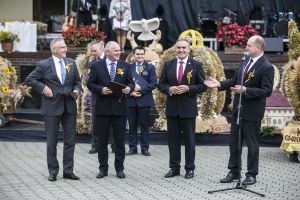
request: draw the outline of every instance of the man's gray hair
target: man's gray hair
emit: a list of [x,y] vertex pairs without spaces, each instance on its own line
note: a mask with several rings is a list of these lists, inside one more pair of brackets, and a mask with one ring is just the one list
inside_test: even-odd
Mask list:
[[64,40],[63,38],[56,38],[58,39],[53,39],[50,43],[50,50],[52,51],[58,46],[56,44],[61,41],[65,41]]

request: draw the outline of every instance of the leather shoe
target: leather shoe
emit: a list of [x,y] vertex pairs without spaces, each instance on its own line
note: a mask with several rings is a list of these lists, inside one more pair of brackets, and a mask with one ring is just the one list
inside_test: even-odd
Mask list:
[[167,174],[166,173],[164,177],[166,178],[170,178],[175,176],[179,176],[180,174],[180,169],[171,169]]
[[194,171],[192,170],[188,170],[187,172],[186,170],[185,178],[188,179],[195,177],[194,176]]
[[126,177],[123,171],[117,171],[117,172],[116,176],[121,179],[124,179]]
[[73,180],[79,180],[80,178],[73,173],[69,173],[71,174],[63,174],[63,178]]
[[103,171],[101,171],[97,174],[97,178],[105,178],[103,177],[108,176],[108,173]]
[[252,176],[247,176],[243,182],[242,181],[242,185],[252,185],[256,183],[256,178]]
[[50,181],[56,181],[57,180],[57,176],[53,174],[49,174],[48,179]]
[[98,152],[98,150],[96,148],[92,147],[92,148],[89,152],[89,154],[94,154]]
[[226,178],[220,180],[220,183],[229,183],[234,182],[232,181],[238,179],[238,175],[232,172],[229,172],[226,177]]
[[127,155],[136,155],[137,154],[137,150],[130,149],[126,154]]
[[147,150],[142,150],[142,155],[147,156],[151,156],[151,153]]

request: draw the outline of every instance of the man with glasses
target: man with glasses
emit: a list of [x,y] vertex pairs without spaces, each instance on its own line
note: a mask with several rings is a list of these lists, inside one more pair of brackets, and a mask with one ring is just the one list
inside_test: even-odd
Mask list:
[[197,95],[203,93],[208,88],[204,85],[205,75],[202,66],[203,65],[190,57],[189,58],[190,48],[189,40],[180,39],[175,43],[176,58],[164,63],[162,74],[158,84],[158,89],[163,93],[167,95],[166,109],[168,140],[170,158],[169,162],[170,170],[164,177],[169,178],[180,175],[181,149],[181,137],[183,137],[185,145],[185,178],[189,179],[194,177],[195,162],[195,130],[196,116],[198,115],[197,102]]
[[74,180],[79,180],[79,177],[73,173],[75,144],[76,124],[77,107],[76,106],[76,99],[81,92],[82,91],[80,78],[75,61],[72,59],[66,58],[67,48],[64,39],[55,39],[50,42],[50,47],[52,54],[50,58],[40,61],[37,66],[28,76],[25,81],[26,84],[32,87],[32,89],[38,92],[42,95],[42,102],[41,111],[44,116],[45,122],[45,126],[47,137],[47,162],[49,174],[48,181],[56,181],[59,170],[59,164],[57,158],[57,149],[58,135],[60,124],[62,125],[64,137],[63,160],[63,178]]

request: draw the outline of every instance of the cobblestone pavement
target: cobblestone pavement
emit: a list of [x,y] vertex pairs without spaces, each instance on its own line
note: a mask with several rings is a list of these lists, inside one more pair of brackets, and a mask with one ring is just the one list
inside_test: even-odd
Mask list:
[[[277,199],[300,200],[300,163],[295,163],[289,162],[287,158],[281,150],[277,147],[262,147],[260,153],[260,172],[255,185],[247,187],[250,189],[265,194],[267,198],[263,198],[251,193],[241,190],[237,190],[208,194],[208,191],[223,188],[234,187],[236,183],[224,184],[218,183],[219,179],[224,177],[227,173],[227,165],[229,150],[227,146],[196,146],[196,163],[195,178],[186,180],[184,177],[184,168],[181,169],[181,176],[168,179],[162,177],[168,170],[168,149],[166,145],[154,145],[150,146],[150,151],[153,155],[149,157],[139,155],[127,156],[125,160],[125,173],[127,177],[123,180],[116,177],[113,165],[114,155],[110,152],[109,163],[110,167],[108,177],[101,179],[96,179],[96,175],[98,171],[97,153],[92,155],[88,154],[90,144],[77,144],[75,155],[75,174],[82,178],[78,181],[67,180],[62,178],[62,165],[56,182],[49,182],[47,179],[48,173],[46,167],[46,143],[42,142],[0,142],[0,199],[26,199],[30,200],[35,199],[127,199],[217,199],[241,199],[245,200],[249,199]],[[62,162],[62,143],[58,143],[58,157],[61,164]],[[246,155],[247,151],[244,147],[243,160],[243,169],[245,169]],[[182,158],[184,161],[184,154]]]

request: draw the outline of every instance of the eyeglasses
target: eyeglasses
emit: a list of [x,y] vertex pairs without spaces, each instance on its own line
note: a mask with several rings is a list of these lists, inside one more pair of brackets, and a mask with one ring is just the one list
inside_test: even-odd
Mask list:
[[134,55],[140,56],[141,55],[146,55],[143,53],[135,53]]
[[55,48],[63,49],[67,49],[69,47],[65,46],[60,46]]

